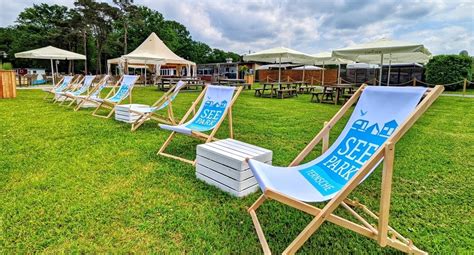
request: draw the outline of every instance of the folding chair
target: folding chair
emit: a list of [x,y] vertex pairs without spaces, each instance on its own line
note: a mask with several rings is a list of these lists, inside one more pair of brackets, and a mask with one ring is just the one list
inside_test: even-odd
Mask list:
[[[152,119],[162,123],[171,124],[175,125],[176,124],[172,107],[172,102],[176,97],[180,91],[186,84],[185,82],[179,81],[176,85],[171,88],[159,99],[155,103],[149,107],[142,107],[136,108],[130,107],[130,112],[141,116],[132,124],[131,131],[135,131],[139,127],[147,120]],[[167,116],[165,117],[160,116],[156,113],[165,108],[167,108]]]
[[[203,140],[207,143],[211,141],[216,140],[215,135],[227,115],[229,120],[230,137],[233,138],[232,113],[232,107],[241,92],[243,87],[241,86],[236,89],[235,87],[208,85],[201,93],[181,120],[177,126],[162,124],[158,125],[163,129],[173,131],[159,150],[157,154],[195,165],[195,160],[191,160],[163,152],[170,143],[176,134],[179,133]],[[201,106],[193,118],[185,123],[191,113],[195,112],[196,106],[201,100],[202,98]],[[202,133],[207,131],[211,131],[210,135]]]
[[74,111],[78,111],[85,103],[92,103],[96,105],[98,105],[98,99],[100,99],[100,94],[103,89],[107,86],[108,80],[110,76],[109,75],[105,75],[93,88],[89,93],[88,95],[81,95],[75,96],[73,102],[76,101],[77,103],[76,108],[75,106]]
[[[77,96],[82,94],[88,91],[92,84],[96,76],[94,75],[88,75],[83,78],[79,84],[82,84],[76,88],[72,88],[65,91],[56,93],[57,100],[62,102],[59,104],[61,105],[68,100],[72,100],[68,106],[69,106],[75,101],[70,99],[74,99]],[[62,98],[64,100],[59,100]]]
[[[246,159],[263,193],[248,210],[250,214],[263,250],[266,255],[271,252],[257,217],[256,211],[266,199],[273,199],[314,216],[314,218],[284,251],[283,254],[294,254],[324,222],[328,221],[375,240],[383,247],[389,246],[406,253],[425,254],[408,239],[404,237],[388,225],[395,146],[400,139],[445,89],[441,85],[431,89],[417,87],[375,87],[363,85],[329,122],[325,123],[323,128],[293,161],[288,168],[271,166],[252,159]],[[365,206],[356,201],[348,199],[348,195],[363,181],[369,176],[382,160],[384,161],[382,175],[380,206],[378,214],[372,212]],[[331,129],[337,122],[358,99],[360,99],[345,127],[336,141],[329,148],[329,134]],[[311,162],[299,165],[322,139],[322,155]],[[358,223],[334,214],[335,209],[341,206],[345,208]],[[322,209],[308,203],[329,201]],[[373,226],[363,215],[369,216],[377,226]]]
[[[43,89],[43,91],[47,93],[44,98],[45,100],[47,99],[49,95],[54,95],[55,95],[55,93],[64,91],[65,90],[70,86],[70,84],[74,82],[73,76],[65,76],[51,89]],[[54,96],[53,97],[54,100]]]
[[[113,114],[115,110],[115,106],[121,103],[124,99],[128,97],[131,104],[132,100],[132,91],[135,84],[139,77],[135,75],[123,75],[119,81],[115,86],[120,82],[120,86],[115,94],[111,95],[115,91],[112,89],[109,93],[104,99],[96,98],[95,100],[99,103],[97,107],[91,115],[104,118],[109,118]],[[111,110],[106,116],[96,114],[101,107],[106,108]]]

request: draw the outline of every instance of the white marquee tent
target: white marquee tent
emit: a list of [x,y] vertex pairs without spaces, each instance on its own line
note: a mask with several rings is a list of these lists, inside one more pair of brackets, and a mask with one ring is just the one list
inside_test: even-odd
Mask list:
[[47,46],[45,47],[36,49],[17,53],[15,54],[15,58],[41,59],[49,59],[51,63],[51,67],[53,80],[53,84],[56,84],[54,76],[54,71],[53,60],[86,60],[86,56],[81,54],[61,49],[51,46]]
[[128,54],[124,55],[119,58],[111,59],[108,60],[108,69],[110,73],[110,64],[116,64],[123,65],[124,68],[129,64],[140,66],[155,65],[157,73],[159,72],[161,65],[167,65],[171,64],[183,66],[187,67],[187,76],[193,76],[196,71],[196,64],[177,55],[167,47],[164,43],[155,33],[151,33],[147,39],[139,46],[133,51]]

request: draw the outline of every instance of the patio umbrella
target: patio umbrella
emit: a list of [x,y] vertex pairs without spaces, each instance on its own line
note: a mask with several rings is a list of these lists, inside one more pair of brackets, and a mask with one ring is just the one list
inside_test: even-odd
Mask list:
[[[405,57],[413,56],[411,57],[415,57],[419,54],[411,55],[408,53],[421,53],[429,56],[432,54],[421,44],[399,41],[384,38],[378,40],[348,47],[332,51],[332,56],[337,57],[348,59],[359,62],[363,62],[362,58],[375,55],[380,57],[380,64],[379,85],[381,85],[382,75],[382,71],[384,60],[388,55],[389,66],[389,70],[390,68],[391,60],[394,55],[401,54],[409,54]],[[407,61],[410,62],[416,62],[414,61]]]
[[281,62],[287,63],[306,64],[312,64],[313,59],[310,55],[291,49],[283,47],[277,47],[258,52],[249,54],[243,56],[243,61],[255,61],[273,63],[279,63],[279,67],[278,82],[281,90]]
[[15,58],[19,58],[40,59],[49,59],[51,64],[52,73],[53,81],[53,85],[55,84],[53,60],[86,60],[86,56],[81,54],[61,49],[51,46],[40,48],[32,50],[21,52],[15,54]]
[[340,74],[340,65],[342,64],[346,64],[353,63],[353,61],[341,58],[335,57],[333,57],[331,52],[320,52],[322,53],[314,54],[312,55],[315,61],[314,62],[315,65],[322,65],[323,69],[322,74],[322,85],[324,85],[324,74],[325,70],[324,66],[327,65],[338,65],[338,73],[337,77],[339,82]]
[[[384,55],[383,62],[388,62],[389,66],[387,82],[388,86],[390,83],[390,78],[391,68],[392,64],[416,63],[427,64],[432,57],[432,56],[421,52],[413,52],[409,53],[392,53],[388,55]],[[380,64],[380,58],[375,55],[365,55],[358,58],[359,62],[373,64]]]

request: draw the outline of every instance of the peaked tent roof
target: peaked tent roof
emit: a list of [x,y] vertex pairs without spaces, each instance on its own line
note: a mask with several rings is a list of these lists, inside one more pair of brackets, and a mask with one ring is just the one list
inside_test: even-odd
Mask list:
[[195,63],[180,57],[170,50],[157,35],[153,32],[144,42],[133,51],[126,55],[123,55],[122,58],[129,60],[141,60],[158,61],[162,61],[168,64],[174,64],[195,65]]
[[16,58],[24,58],[37,59],[72,60],[86,60],[86,56],[84,55],[69,51],[61,49],[51,46],[47,46],[45,47],[36,49],[17,53],[15,55]]

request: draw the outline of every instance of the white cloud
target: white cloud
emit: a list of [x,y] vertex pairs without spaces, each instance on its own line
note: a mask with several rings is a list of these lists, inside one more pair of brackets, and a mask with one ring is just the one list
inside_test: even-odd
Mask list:
[[[384,37],[414,42],[421,42],[435,54],[446,53],[457,53],[464,48],[473,54],[474,4],[471,0],[452,1],[448,0],[401,0],[361,1],[347,0],[324,1],[301,0],[228,0],[224,1],[206,0],[181,0],[177,1],[161,0],[136,0],[135,4],[144,5],[161,12],[165,18],[178,21],[186,26],[195,40],[201,41],[213,47],[242,53],[277,46],[287,46],[304,52],[313,53],[329,50]],[[15,1],[0,0],[2,9],[7,10],[0,13],[0,25],[4,26],[12,24],[19,12],[31,3],[25,0]],[[47,0],[48,3],[56,2],[64,3],[60,0]],[[67,4],[72,6],[72,0],[68,0]]]

